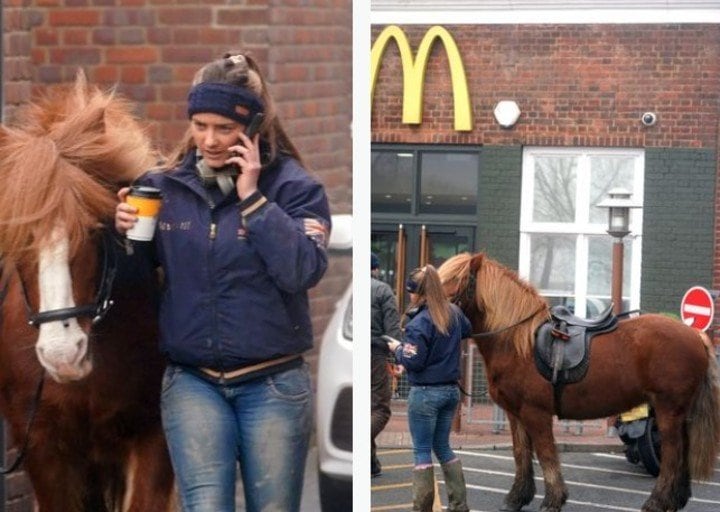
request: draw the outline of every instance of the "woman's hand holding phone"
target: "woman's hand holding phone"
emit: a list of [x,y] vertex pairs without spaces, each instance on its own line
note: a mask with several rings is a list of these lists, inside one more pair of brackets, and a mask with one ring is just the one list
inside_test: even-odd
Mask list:
[[261,170],[260,152],[259,145],[259,129],[264,117],[262,113],[258,113],[254,117],[244,132],[239,134],[239,140],[240,144],[228,148],[236,155],[228,158],[227,163],[239,166],[239,173],[236,183],[236,187],[239,198],[243,200],[257,190],[257,184]]

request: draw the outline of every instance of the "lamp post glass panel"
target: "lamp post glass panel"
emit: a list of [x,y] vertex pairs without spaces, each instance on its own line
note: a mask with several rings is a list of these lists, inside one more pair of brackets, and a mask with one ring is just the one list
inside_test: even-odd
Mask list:
[[624,188],[614,188],[608,192],[608,198],[596,205],[602,208],[608,208],[608,226],[607,233],[614,238],[613,249],[611,298],[614,314],[622,313],[622,289],[624,249],[623,238],[630,233],[629,225],[631,208],[641,208],[631,198],[631,193]]

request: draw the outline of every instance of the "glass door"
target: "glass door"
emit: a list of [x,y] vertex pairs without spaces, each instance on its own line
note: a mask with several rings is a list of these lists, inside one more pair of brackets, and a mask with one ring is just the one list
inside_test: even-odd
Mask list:
[[390,284],[396,294],[401,310],[405,308],[408,300],[404,284],[407,277],[413,269],[428,264],[438,267],[448,258],[461,252],[474,250],[474,236],[475,228],[470,226],[449,226],[430,224],[409,223],[405,224],[376,223],[372,225],[371,248],[380,258],[380,278]]

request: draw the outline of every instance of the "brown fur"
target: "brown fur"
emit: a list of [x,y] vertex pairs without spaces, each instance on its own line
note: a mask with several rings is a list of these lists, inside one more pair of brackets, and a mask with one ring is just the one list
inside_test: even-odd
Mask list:
[[49,233],[57,221],[63,222],[69,232],[71,243],[71,254],[75,254],[99,223],[105,223],[113,217],[116,203],[115,193],[119,183],[127,183],[151,167],[154,161],[149,142],[139,124],[131,115],[130,104],[118,97],[88,86],[82,74],[73,88],[54,91],[35,102],[19,109],[12,127],[0,127],[0,249],[5,260],[16,261],[25,259],[34,254],[43,242],[41,236]]
[[[720,392],[717,381],[717,364],[698,333],[678,321],[663,316],[649,314],[621,322],[615,331],[595,337],[592,344],[589,369],[585,380],[565,387],[562,397],[562,409],[568,419],[607,418],[648,400],[654,407],[662,441],[662,458],[660,475],[652,494],[643,507],[644,511],[678,510],[684,507],[690,495],[690,477],[707,478],[717,455],[720,441]],[[555,409],[552,386],[536,370],[532,356],[533,332],[547,317],[544,300],[533,287],[520,279],[515,273],[484,255],[464,253],[449,259],[438,270],[447,291],[465,298],[470,276],[474,273],[476,280],[472,303],[465,304],[465,311],[473,325],[474,332],[491,332],[512,325],[541,308],[530,320],[492,337],[478,339],[478,347],[485,361],[490,395],[509,415],[513,432],[515,459],[518,468],[527,468],[532,456],[531,449],[536,451],[544,476],[546,491],[543,507],[550,511],[559,511],[567,497],[567,490],[562,480],[552,429],[552,417]],[[516,480],[506,500],[507,510],[518,510],[532,499],[528,494],[530,473],[526,469],[516,472]],[[518,433],[518,428],[526,431],[528,435]]]
[[[71,269],[76,304],[84,304],[93,301],[99,269],[97,228],[113,218],[116,190],[148,168],[154,161],[146,135],[131,114],[130,105],[115,96],[89,87],[81,75],[73,88],[58,92],[22,109],[13,127],[0,128],[0,252],[2,256],[3,283],[8,283],[0,327],[0,412],[9,421],[15,446],[23,444],[34,392],[43,371],[34,353],[38,330],[29,326],[20,281],[28,290],[32,309],[37,310],[37,251],[59,220],[68,230],[72,246]],[[157,348],[156,290],[151,274],[138,276],[122,267],[112,295],[115,303],[105,318],[93,328],[87,318],[80,322],[89,333],[94,369],[85,380],[60,384],[48,378],[29,437],[29,446],[24,465],[32,484],[40,512],[167,511],[172,505],[173,476],[160,422],[159,393],[164,364]],[[128,259],[119,251],[120,264]],[[135,467],[132,476],[127,473],[128,466]]]

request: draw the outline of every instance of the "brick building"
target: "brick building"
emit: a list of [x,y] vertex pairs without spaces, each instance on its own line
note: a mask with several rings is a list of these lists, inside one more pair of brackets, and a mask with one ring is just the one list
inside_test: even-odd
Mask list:
[[[187,128],[186,97],[189,81],[198,67],[233,48],[248,52],[256,58],[268,79],[285,126],[311,170],[326,185],[333,213],[351,213],[351,147],[350,130],[352,106],[351,52],[351,4],[350,0],[272,2],[263,0],[240,1],[220,0],[4,0],[1,13],[3,25],[2,102],[3,120],[11,118],[14,107],[30,100],[37,93],[54,84],[72,81],[79,67],[85,71],[91,83],[114,88],[137,103],[138,116],[147,121],[152,138],[162,150],[168,150]],[[318,341],[337,300],[350,281],[351,263],[349,257],[335,257],[322,283],[311,292],[313,321]],[[19,512],[33,510],[29,485],[21,474],[10,475],[3,490],[7,498],[4,510]],[[315,353],[309,356],[310,365],[315,364]]]
[[460,250],[484,251],[529,278],[551,302],[569,304],[581,315],[592,315],[610,303],[611,239],[607,234],[607,211],[595,206],[615,187],[626,188],[642,208],[632,209],[631,234],[625,238],[623,307],[678,314],[683,292],[693,285],[720,289],[720,257],[716,248],[718,208],[717,194],[720,112],[720,19],[718,2],[703,2],[705,11],[642,8],[634,1],[613,18],[591,8],[611,3],[586,1],[565,6],[577,16],[571,17],[554,2],[525,2],[515,10],[505,2],[451,2],[440,9],[432,2],[374,1],[372,15],[372,249],[381,254],[387,281],[402,284],[402,275],[422,261],[438,263]]

